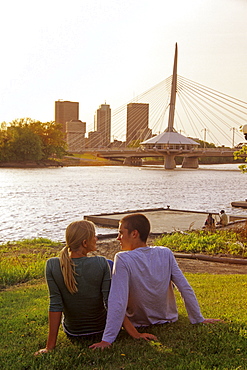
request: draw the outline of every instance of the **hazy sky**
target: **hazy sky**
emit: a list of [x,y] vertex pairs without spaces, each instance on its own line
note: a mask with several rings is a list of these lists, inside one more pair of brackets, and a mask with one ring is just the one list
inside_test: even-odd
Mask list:
[[178,74],[184,77],[247,102],[247,0],[99,0],[35,0],[9,0],[0,3],[1,20],[0,24],[1,40],[0,81],[0,122],[4,121],[9,122],[16,118],[30,117],[44,122],[54,120],[54,102],[60,99],[80,102],[80,119],[92,127],[95,110],[105,102],[114,110],[171,75],[172,73],[175,43],[178,42]]

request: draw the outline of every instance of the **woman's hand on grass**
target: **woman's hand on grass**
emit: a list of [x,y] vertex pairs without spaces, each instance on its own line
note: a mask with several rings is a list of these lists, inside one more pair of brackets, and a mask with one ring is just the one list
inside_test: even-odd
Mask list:
[[102,350],[106,349],[104,348],[109,348],[111,345],[111,343],[105,341],[101,341],[101,342],[96,343],[88,347],[91,349],[95,350],[96,348],[100,348]]

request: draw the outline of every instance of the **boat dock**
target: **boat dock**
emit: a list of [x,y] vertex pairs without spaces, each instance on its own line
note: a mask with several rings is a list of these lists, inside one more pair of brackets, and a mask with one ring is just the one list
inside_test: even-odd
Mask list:
[[[90,215],[85,215],[84,219],[94,222],[96,225],[105,227],[114,228],[118,228],[119,222],[123,217],[129,214],[137,213],[141,213],[145,215],[149,220],[151,225],[151,233],[154,234],[170,233],[176,231],[185,231],[190,230],[201,229],[204,225],[206,219],[209,212],[190,211],[184,210],[179,210],[167,208],[159,208],[157,209],[153,209],[135,210],[117,213],[108,214]],[[243,219],[247,220],[247,216],[243,216],[239,215],[238,216],[228,215],[230,222]],[[217,222],[219,219],[218,213],[212,213]]]

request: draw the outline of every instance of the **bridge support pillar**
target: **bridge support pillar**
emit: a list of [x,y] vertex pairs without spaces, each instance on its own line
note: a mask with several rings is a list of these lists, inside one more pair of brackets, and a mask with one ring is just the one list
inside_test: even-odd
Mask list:
[[167,169],[172,169],[176,168],[175,156],[173,155],[166,155],[164,158],[164,168]]
[[183,160],[182,164],[182,168],[198,168],[199,164],[198,166],[198,157],[184,157]]
[[123,165],[130,166],[142,166],[142,159],[138,157],[126,157],[123,163]]

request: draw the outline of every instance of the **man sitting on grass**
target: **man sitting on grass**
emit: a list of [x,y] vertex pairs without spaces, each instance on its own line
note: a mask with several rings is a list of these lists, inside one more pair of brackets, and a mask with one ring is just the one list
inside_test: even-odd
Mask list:
[[209,319],[205,319],[202,315],[194,292],[178,266],[174,256],[170,249],[156,246],[154,247],[147,246],[146,242],[150,231],[150,224],[148,219],[142,214],[132,214],[125,217],[120,221],[119,234],[117,239],[119,240],[123,251],[116,254],[114,261],[112,280],[110,292],[108,300],[108,308],[106,325],[101,342],[90,345],[91,349],[99,348],[103,349],[110,346],[115,340],[124,322],[127,332],[135,338],[143,338],[147,340],[152,338],[152,336],[142,335],[134,328],[138,327],[145,327],[154,324],[162,324],[178,321],[178,314],[174,292],[174,285],[179,289],[184,301],[191,324],[202,323],[211,323],[221,320]]

